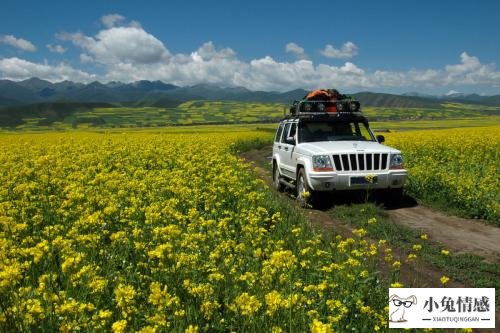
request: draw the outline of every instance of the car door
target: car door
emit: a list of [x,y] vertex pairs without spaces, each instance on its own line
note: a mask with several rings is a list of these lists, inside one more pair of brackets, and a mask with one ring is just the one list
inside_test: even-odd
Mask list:
[[273,157],[275,157],[280,154],[280,150],[282,149],[281,138],[283,133],[284,125],[285,127],[284,123],[280,123],[275,136],[273,146]]
[[294,162],[293,156],[295,148],[297,122],[287,123],[284,129],[282,137],[281,144],[282,148],[280,153],[281,163],[281,170],[282,174],[293,179],[295,179],[296,166]]

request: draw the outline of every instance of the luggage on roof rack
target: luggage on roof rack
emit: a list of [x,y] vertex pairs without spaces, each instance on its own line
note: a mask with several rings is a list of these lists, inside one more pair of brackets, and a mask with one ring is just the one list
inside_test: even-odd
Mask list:
[[336,89],[318,89],[307,94],[303,99],[293,102],[290,108],[290,114],[300,116],[300,115],[319,114],[324,114],[339,115],[345,113],[357,113],[361,112],[360,103],[345,95],[341,94]]

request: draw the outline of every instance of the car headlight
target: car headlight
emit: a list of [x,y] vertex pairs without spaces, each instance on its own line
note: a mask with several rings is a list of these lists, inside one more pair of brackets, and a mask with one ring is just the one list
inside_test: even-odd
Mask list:
[[330,157],[327,155],[315,155],[317,156],[313,156],[312,160],[313,168],[314,171],[332,171],[334,170]]
[[390,169],[402,169],[404,168],[403,161],[404,163],[403,158],[401,154],[393,154],[392,156],[391,154]]

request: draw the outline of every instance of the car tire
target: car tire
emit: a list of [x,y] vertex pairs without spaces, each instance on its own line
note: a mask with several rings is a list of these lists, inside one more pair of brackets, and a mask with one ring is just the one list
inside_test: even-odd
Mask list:
[[278,167],[276,162],[273,162],[273,187],[279,192],[283,192],[285,187],[281,182],[280,184],[280,175]]
[[302,167],[297,174],[296,187],[296,197],[298,202],[301,207],[305,208],[309,208],[313,207],[315,194],[310,188],[307,182],[305,171]]

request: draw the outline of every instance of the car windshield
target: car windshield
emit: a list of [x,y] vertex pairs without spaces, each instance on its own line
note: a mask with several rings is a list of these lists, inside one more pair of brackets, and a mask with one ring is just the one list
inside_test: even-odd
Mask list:
[[327,141],[376,141],[369,130],[367,125],[361,122],[353,121],[349,121],[341,122],[337,121],[335,122],[303,122],[299,123],[299,128],[298,139],[300,143],[310,142]]

